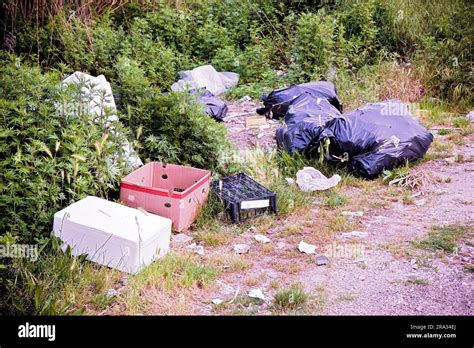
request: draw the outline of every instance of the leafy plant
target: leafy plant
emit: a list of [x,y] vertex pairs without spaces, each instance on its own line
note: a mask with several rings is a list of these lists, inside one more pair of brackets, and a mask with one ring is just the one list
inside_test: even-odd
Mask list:
[[116,122],[110,125],[117,131],[111,132],[102,120],[94,120],[83,107],[87,95],[81,92],[81,86],[72,86],[65,88],[59,84],[60,75],[56,73],[42,74],[39,68],[22,63],[20,59],[13,57],[3,62],[0,73],[0,136],[2,140],[0,150],[0,195],[0,208],[3,213],[0,217],[0,230],[21,236],[21,241],[30,241],[49,234],[54,213],[66,205],[87,195],[96,195],[104,197],[112,197],[117,191],[120,177],[127,169],[121,157],[121,148],[124,138],[120,131],[122,126]]

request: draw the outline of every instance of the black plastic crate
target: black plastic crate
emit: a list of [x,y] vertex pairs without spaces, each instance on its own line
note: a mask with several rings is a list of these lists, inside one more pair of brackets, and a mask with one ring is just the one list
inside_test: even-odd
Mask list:
[[212,192],[218,196],[224,203],[226,210],[230,216],[233,223],[239,223],[255,217],[267,214],[277,214],[277,201],[276,194],[242,172],[234,175],[221,178],[220,180],[214,180],[211,184]]

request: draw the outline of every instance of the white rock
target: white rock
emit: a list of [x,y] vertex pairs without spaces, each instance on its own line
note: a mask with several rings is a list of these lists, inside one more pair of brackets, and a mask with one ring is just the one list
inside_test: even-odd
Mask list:
[[236,253],[240,254],[244,254],[249,252],[250,246],[246,244],[237,244],[233,246],[233,249]]
[[173,241],[179,244],[185,244],[193,240],[193,237],[187,235],[183,233],[179,233],[172,236]]
[[188,246],[185,248],[190,249],[195,253],[200,255],[204,255],[204,247],[202,245],[198,245],[195,243],[193,243]]
[[422,206],[426,204],[426,199],[420,199],[418,200],[417,200],[413,203],[417,206]]
[[343,216],[358,217],[362,217],[364,213],[362,212],[364,211],[344,211],[341,213]]
[[254,236],[254,239],[259,242],[262,243],[269,243],[270,241],[270,239],[264,235],[260,234],[258,234]]
[[367,232],[355,231],[351,231],[353,232],[342,233],[341,237],[346,239],[350,239],[365,238],[369,235],[368,234]]
[[212,302],[213,304],[218,305],[224,302],[222,299],[216,298],[217,299],[213,299]]
[[455,156],[451,157],[449,157],[444,159],[444,161],[448,164],[454,164],[456,161],[457,157]]
[[106,293],[107,298],[111,298],[117,295],[117,290],[116,290],[112,288],[110,289],[108,289],[107,294]]
[[266,135],[262,132],[260,132],[259,134],[258,132],[257,138],[259,138],[259,139],[265,136]]
[[253,289],[249,292],[248,296],[252,298],[256,298],[261,300],[265,300],[265,297],[262,291],[263,290],[256,288],[258,289]]
[[303,241],[301,241],[298,246],[298,250],[303,253],[310,254],[315,254],[317,247],[314,245],[306,243]]
[[289,177],[285,178],[286,183],[288,184],[286,185],[292,186],[290,185],[294,185],[295,181],[293,178],[287,178]]
[[240,99],[240,101],[245,102],[251,101],[253,99],[249,96],[247,95],[245,96]]
[[286,243],[282,242],[278,242],[276,245],[276,249],[282,249],[286,248],[287,244],[286,246]]

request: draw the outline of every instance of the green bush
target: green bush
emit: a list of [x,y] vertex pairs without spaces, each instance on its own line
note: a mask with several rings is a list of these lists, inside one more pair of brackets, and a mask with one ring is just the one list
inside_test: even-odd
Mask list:
[[231,40],[228,32],[226,28],[221,26],[210,16],[204,23],[196,22],[195,25],[196,35],[193,39],[192,46],[193,44],[193,55],[198,59],[202,61],[210,61],[214,57],[218,50],[231,45]]
[[182,92],[173,92],[166,94],[162,94],[156,89],[144,98],[138,100],[134,105],[130,105],[129,121],[139,145],[137,147],[145,160],[154,160],[216,170],[222,169],[221,156],[231,148],[226,137],[226,129],[224,125],[217,122],[205,113],[204,106],[196,101],[195,96]]
[[[347,59],[349,67],[357,69],[365,65],[373,63],[375,60],[376,40],[379,28],[376,25],[374,17],[376,10],[376,0],[365,0],[363,1],[344,1],[340,4],[341,8],[337,15],[343,42],[340,42],[341,53]],[[384,22],[379,24],[386,25]]]
[[181,63],[179,54],[173,49],[168,47],[158,38],[153,37],[151,24],[145,18],[136,18],[132,23],[128,39],[122,52],[123,55],[131,57],[138,62],[145,73],[150,82],[161,87],[162,89],[166,89],[177,80],[177,72],[180,68]]
[[[105,122],[92,122],[89,115],[83,113],[79,105],[83,104],[85,96],[80,94],[77,85],[66,88],[60,88],[60,77],[58,73],[43,74],[38,67],[25,65],[17,58],[7,61],[3,61],[0,70],[0,159],[0,211],[0,230],[21,237],[21,241],[26,242],[49,235],[52,225],[53,214],[65,206],[87,195],[97,195],[103,197],[108,197],[115,192],[122,174],[126,170],[124,164],[118,160],[113,164],[109,163],[112,156],[120,156],[121,146],[116,146],[124,140],[117,132],[111,132],[103,127]],[[120,124],[114,124],[115,129],[120,129]],[[74,109],[74,114],[66,111]]]
[[239,53],[234,46],[226,46],[216,50],[216,54],[213,58],[211,63],[217,71],[231,71],[236,72],[240,71],[241,63],[239,57]]
[[333,62],[336,30],[337,25],[335,17],[329,15],[325,16],[311,13],[303,13],[298,21],[294,41],[292,48],[293,59],[293,63],[290,67],[290,75],[292,80],[296,82],[304,82],[310,80],[320,79],[326,76]]

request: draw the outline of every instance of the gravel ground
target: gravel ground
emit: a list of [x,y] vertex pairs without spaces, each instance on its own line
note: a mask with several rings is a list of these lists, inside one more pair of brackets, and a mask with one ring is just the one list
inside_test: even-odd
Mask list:
[[235,146],[241,150],[254,148],[258,146],[263,149],[275,147],[275,130],[280,126],[281,122],[277,120],[267,119],[267,124],[258,128],[246,128],[245,123],[246,117],[253,116],[259,116],[256,112],[257,108],[262,106],[263,104],[252,101],[248,101],[242,102],[228,104],[229,109],[227,116],[224,121],[228,129],[228,133],[229,137]]

